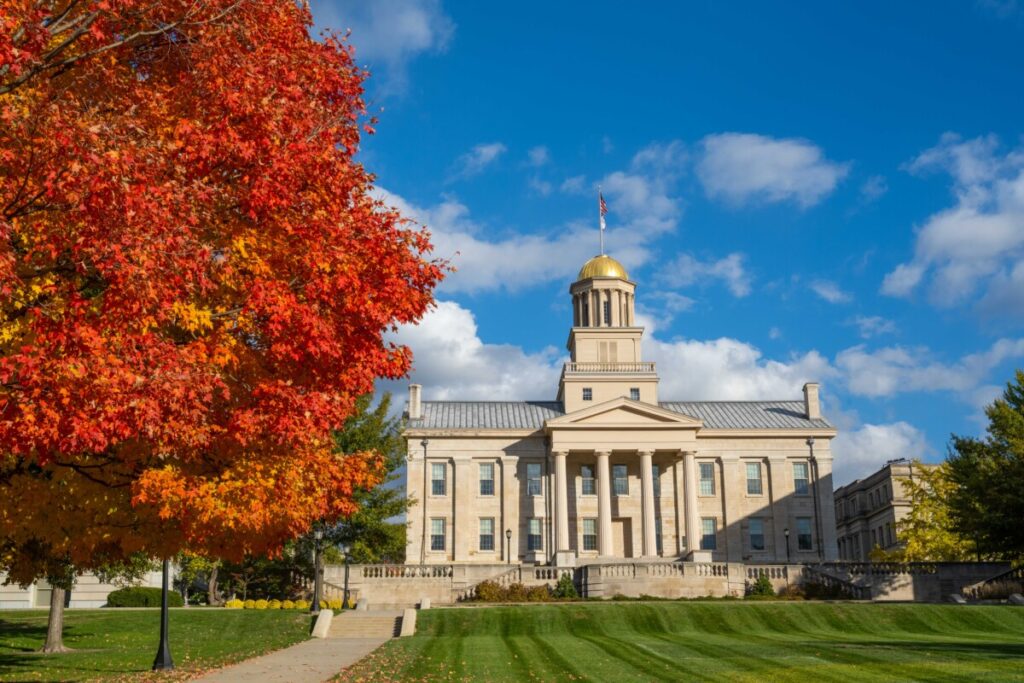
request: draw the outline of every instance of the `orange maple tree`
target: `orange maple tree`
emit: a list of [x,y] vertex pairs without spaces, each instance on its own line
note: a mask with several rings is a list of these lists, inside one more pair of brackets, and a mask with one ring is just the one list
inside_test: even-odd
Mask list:
[[355,66],[348,42],[333,35],[313,39],[309,10],[291,0],[0,0],[0,555],[0,563],[20,577],[41,571],[28,548],[39,547],[83,567],[141,552],[165,557],[181,549],[227,557],[273,550],[320,519],[334,519],[353,512],[352,492],[377,482],[381,464],[373,453],[337,457],[330,436],[379,377],[400,378],[410,366],[409,350],[386,342],[387,331],[423,316],[448,265],[430,257],[429,234],[372,198],[372,177],[355,159],[363,132],[372,132],[362,98],[365,73]]

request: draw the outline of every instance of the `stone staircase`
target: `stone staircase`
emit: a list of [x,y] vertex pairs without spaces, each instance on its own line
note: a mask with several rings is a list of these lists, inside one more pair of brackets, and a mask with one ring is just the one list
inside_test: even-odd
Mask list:
[[328,638],[390,638],[398,636],[401,629],[402,611],[386,610],[360,611],[354,610],[347,610],[335,614],[328,634]]

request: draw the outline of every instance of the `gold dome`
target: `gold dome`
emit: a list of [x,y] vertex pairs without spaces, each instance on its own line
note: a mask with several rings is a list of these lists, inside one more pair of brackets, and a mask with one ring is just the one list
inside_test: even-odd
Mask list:
[[611,257],[606,255],[600,255],[592,258],[585,263],[579,272],[577,280],[583,280],[596,277],[611,277],[626,280],[630,279],[625,269],[618,261]]

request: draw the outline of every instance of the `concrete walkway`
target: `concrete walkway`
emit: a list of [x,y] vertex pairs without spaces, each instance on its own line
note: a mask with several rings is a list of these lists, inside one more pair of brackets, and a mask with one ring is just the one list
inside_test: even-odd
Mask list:
[[324,639],[312,639],[281,650],[214,671],[195,680],[205,683],[256,683],[264,681],[286,683],[320,683],[333,677],[343,669],[367,655],[385,642],[387,638],[328,638]]

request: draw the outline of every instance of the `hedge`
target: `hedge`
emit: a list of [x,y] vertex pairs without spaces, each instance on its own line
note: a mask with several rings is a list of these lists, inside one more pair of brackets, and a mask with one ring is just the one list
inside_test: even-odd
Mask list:
[[[107,598],[107,607],[161,607],[162,589],[150,587],[126,587],[111,592]],[[168,607],[183,607],[183,599],[181,595],[174,591],[168,591]]]

